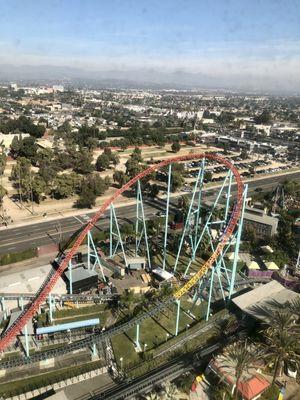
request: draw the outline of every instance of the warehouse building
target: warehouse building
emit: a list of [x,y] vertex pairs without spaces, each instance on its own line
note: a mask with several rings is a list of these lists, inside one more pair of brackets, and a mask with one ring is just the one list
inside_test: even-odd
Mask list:
[[77,294],[94,289],[97,289],[98,285],[98,274],[94,271],[83,267],[79,267],[74,269],[66,271],[65,275],[68,293],[70,293],[70,282],[72,282],[72,293]]

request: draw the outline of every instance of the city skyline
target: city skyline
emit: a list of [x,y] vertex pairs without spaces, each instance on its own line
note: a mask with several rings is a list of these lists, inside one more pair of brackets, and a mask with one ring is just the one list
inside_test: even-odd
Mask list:
[[48,69],[60,67],[64,76],[69,77],[70,69],[75,67],[78,79],[82,77],[123,79],[170,84],[174,81],[184,86],[201,86],[205,83],[219,87],[223,85],[235,88],[266,89],[300,91],[300,31],[299,27],[300,5],[295,1],[262,2],[256,1],[251,3],[234,1],[228,2],[218,1],[213,4],[193,1],[166,1],[161,4],[155,1],[149,6],[148,2],[123,1],[99,2],[92,0],[85,2],[50,1],[41,5],[36,1],[29,1],[24,4],[20,1],[16,0],[8,3],[2,1],[2,13],[0,29],[0,48],[2,56],[0,60],[0,79],[6,66],[27,67],[47,66]]

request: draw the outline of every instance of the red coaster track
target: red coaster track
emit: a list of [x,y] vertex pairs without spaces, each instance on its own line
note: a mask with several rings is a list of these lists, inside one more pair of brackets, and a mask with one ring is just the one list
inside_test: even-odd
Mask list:
[[175,298],[179,298],[191,288],[204,274],[212,265],[221,252],[225,244],[233,232],[240,215],[242,207],[242,199],[244,186],[239,173],[230,161],[222,157],[212,153],[204,153],[200,154],[192,154],[180,156],[165,160],[148,168],[133,178],[121,188],[116,191],[101,207],[78,236],[74,244],[66,256],[61,262],[56,271],[52,270],[43,283],[32,302],[26,306],[24,310],[12,325],[1,335],[0,342],[0,351],[3,351],[14,339],[21,331],[27,323],[35,314],[43,303],[68,265],[69,262],[75,254],[87,234],[110,205],[117,198],[125,191],[131,187],[139,180],[145,177],[155,171],[171,163],[206,158],[217,162],[224,165],[232,171],[237,185],[237,197],[234,209],[229,222],[219,243],[215,251],[209,259],[189,281],[174,294]]

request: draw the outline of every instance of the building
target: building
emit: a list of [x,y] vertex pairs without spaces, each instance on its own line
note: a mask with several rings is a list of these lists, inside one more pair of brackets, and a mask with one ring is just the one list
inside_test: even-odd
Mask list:
[[138,270],[145,269],[146,263],[146,259],[143,257],[127,257],[127,265],[130,270]]
[[15,83],[11,83],[9,86],[11,90],[16,91],[18,90],[18,85]]
[[[257,372],[262,365],[258,365],[248,366],[247,371],[243,371],[242,375],[238,384],[237,389],[241,399],[246,400],[255,400],[259,398],[271,385],[269,381],[261,374]],[[237,381],[236,382],[235,369],[234,364],[231,365],[226,358],[222,354],[212,360],[209,364],[206,370],[206,375],[212,374],[216,376],[233,390],[235,389]]]
[[244,228],[247,229],[247,227],[253,227],[258,238],[261,239],[269,239],[277,233],[278,223],[278,219],[274,217],[269,216],[265,214],[263,210],[255,209],[250,207],[246,207],[244,215]]
[[62,85],[53,85],[52,88],[54,92],[63,92],[64,90],[64,86]]
[[270,321],[266,321],[266,313],[259,311],[264,309],[273,302],[280,304],[285,304],[289,301],[293,301],[295,299],[300,297],[300,295],[286,288],[277,281],[273,280],[265,284],[257,287],[252,290],[238,296],[233,299],[232,302],[234,305],[244,313],[259,320],[263,320],[267,322],[272,322]]
[[92,289],[98,289],[98,274],[94,271],[83,267],[79,267],[71,270],[66,270],[65,275],[67,282],[67,289],[70,294],[70,286],[72,281],[72,293],[76,294],[91,290]]

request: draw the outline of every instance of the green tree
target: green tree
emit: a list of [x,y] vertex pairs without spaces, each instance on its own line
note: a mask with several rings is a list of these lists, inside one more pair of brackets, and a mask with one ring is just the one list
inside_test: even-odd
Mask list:
[[52,149],[44,148],[46,149],[42,149],[39,151],[38,152],[36,157],[36,161],[39,166],[44,163],[49,163],[53,160],[54,156],[54,153]]
[[153,186],[152,184],[150,188],[150,192],[149,194],[151,198],[156,198],[158,196],[159,192],[160,192],[159,187],[157,184],[153,184]]
[[112,153],[110,157],[110,160],[114,166],[118,165],[120,162],[120,158],[118,154],[116,153]]
[[93,169],[92,163],[93,159],[92,153],[88,150],[85,150],[81,149],[81,151],[77,152],[76,155],[76,164],[73,170],[77,173],[85,175],[90,173]]
[[126,174],[122,171],[115,171],[113,175],[113,178],[114,182],[118,183],[121,188],[128,180],[128,178]]
[[212,172],[207,170],[206,172],[205,170],[204,176],[204,180],[207,182],[211,182],[213,175],[213,173]]
[[181,147],[180,143],[178,141],[174,141],[172,144],[171,148],[174,153],[176,153],[180,151]]
[[1,184],[0,187],[0,205],[4,204],[3,203],[3,199],[6,194],[7,196],[7,191]]
[[33,200],[37,203],[39,204],[42,199],[43,195],[46,191],[47,185],[43,178],[39,174],[35,174],[32,180],[32,190]]
[[135,297],[133,292],[129,290],[126,290],[120,297],[120,306],[125,308],[129,310],[131,310],[133,306],[135,301]]
[[19,156],[24,157],[30,160],[32,162],[30,163],[35,163],[37,155],[37,151],[38,147],[36,143],[36,139],[34,137],[28,136],[30,137],[27,137],[22,140],[22,144],[19,151]]
[[108,154],[102,153],[104,154],[99,155],[96,161],[96,170],[98,171],[102,171],[108,169],[110,165],[110,158]]
[[53,186],[52,193],[53,196],[58,199],[67,198],[73,195],[74,195],[77,190],[80,183],[80,179],[77,174],[73,173],[69,174],[66,173],[64,174],[57,175],[57,176],[54,180]]
[[78,199],[75,204],[77,208],[92,208],[94,205],[95,207],[96,197],[97,197],[91,187],[87,186],[83,185],[83,189],[80,194]]
[[126,175],[132,178],[135,176],[143,170],[143,166],[136,161],[135,159],[131,158],[129,158],[126,163],[125,165],[126,167]]
[[178,172],[174,171],[172,175],[171,184],[171,191],[174,192],[175,192],[181,188],[184,183],[184,179],[182,174]]
[[289,255],[285,252],[279,249],[277,249],[272,253],[265,254],[264,259],[264,261],[272,261],[276,263],[280,268],[282,267],[290,261],[290,259]]
[[16,156],[18,155],[22,145],[22,137],[20,132],[19,136],[17,135],[14,136],[10,147],[11,151],[14,156]]
[[271,115],[268,111],[264,110],[263,112],[254,118],[256,124],[270,124],[272,119]]
[[3,175],[5,168],[7,160],[7,157],[5,153],[1,153],[0,156],[0,175]]
[[14,185],[17,189],[18,187],[19,195],[21,201],[26,200],[30,197],[31,189],[31,184],[32,180],[31,173],[31,168],[30,161],[26,158],[22,157],[18,157],[16,165],[13,166],[11,174],[11,179],[14,181]]
[[137,147],[136,146],[132,154],[131,155],[131,159],[137,163],[141,163],[143,162],[141,149]]
[[106,177],[107,178],[102,178],[98,175],[94,175],[90,174],[92,175],[87,176],[85,180],[84,181],[88,188],[92,190],[94,194],[98,197],[105,193],[105,192],[108,188],[110,184],[110,179]]
[[134,237],[135,235],[135,230],[133,225],[129,223],[125,223],[121,225],[120,230],[121,235],[125,243],[126,243],[128,239]]

